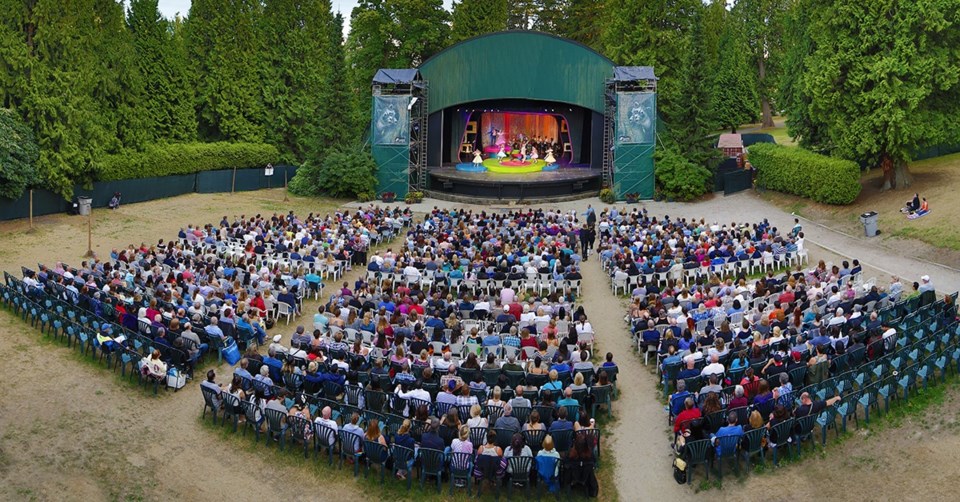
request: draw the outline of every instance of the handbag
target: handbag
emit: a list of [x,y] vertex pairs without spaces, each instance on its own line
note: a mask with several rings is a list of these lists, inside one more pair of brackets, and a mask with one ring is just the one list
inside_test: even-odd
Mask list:
[[172,389],[177,390],[185,386],[186,382],[186,375],[175,368],[173,368],[168,371],[167,376],[167,386]]
[[240,352],[237,344],[234,340],[230,345],[226,346],[222,349],[223,358],[232,366],[237,364],[241,358]]

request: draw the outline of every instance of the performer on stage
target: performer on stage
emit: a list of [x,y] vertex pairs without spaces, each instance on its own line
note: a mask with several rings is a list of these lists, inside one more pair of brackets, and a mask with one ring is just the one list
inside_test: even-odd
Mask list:
[[500,143],[499,147],[500,147],[498,152],[496,156],[497,156],[498,162],[502,162],[505,157],[506,159],[507,155],[504,150],[504,145]]
[[552,148],[548,148],[546,152],[546,155],[544,159],[547,165],[547,166],[551,166],[556,163],[556,160],[553,154],[553,150]]
[[483,160],[481,152],[478,150],[474,150],[474,156],[473,161],[472,161],[475,167],[480,167],[478,166],[482,165]]
[[535,163],[539,158],[539,154],[537,149],[536,146],[533,146],[531,152],[530,156],[530,160]]
[[501,151],[504,148],[507,142],[505,132],[501,129],[497,129],[496,131],[497,137],[496,141],[496,145],[501,147]]

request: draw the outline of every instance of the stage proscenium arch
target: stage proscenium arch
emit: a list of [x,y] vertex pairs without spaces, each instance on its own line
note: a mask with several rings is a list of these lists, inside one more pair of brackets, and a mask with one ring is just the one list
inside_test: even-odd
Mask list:
[[[458,194],[477,198],[522,199],[594,195],[602,187],[613,187],[619,197],[632,192],[651,199],[653,192],[653,151],[656,122],[656,77],[649,67],[617,67],[610,60],[582,44],[548,34],[528,31],[506,31],[476,37],[446,48],[415,70],[381,70],[373,82],[374,112],[371,125],[374,155],[380,169],[380,191],[391,191],[402,196],[401,180],[409,180],[408,189],[423,189],[435,194]],[[642,120],[624,123],[639,112]],[[628,154],[617,160],[618,147]],[[643,95],[625,99],[627,93]]]

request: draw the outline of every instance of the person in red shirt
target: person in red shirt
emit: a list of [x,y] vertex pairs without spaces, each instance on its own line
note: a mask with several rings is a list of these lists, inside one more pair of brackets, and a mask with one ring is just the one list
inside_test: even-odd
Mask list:
[[674,432],[677,433],[681,432],[681,427],[685,421],[695,419],[701,417],[700,409],[695,406],[694,398],[692,396],[686,398],[684,402],[684,410],[677,415],[674,420]]

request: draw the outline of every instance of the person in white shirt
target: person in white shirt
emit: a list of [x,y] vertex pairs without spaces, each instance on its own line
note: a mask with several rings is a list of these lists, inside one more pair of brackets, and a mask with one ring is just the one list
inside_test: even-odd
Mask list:
[[834,317],[829,320],[828,326],[842,325],[846,322],[846,318],[844,316],[844,312],[842,308],[837,308],[836,312]]
[[315,419],[315,423],[331,428],[335,432],[329,436],[329,445],[333,446],[337,439],[338,423],[331,419],[332,413],[331,407],[327,406],[322,409],[321,413],[322,414]]
[[710,358],[710,364],[706,365],[701,372],[701,377],[707,377],[711,375],[719,375],[724,373],[725,369],[723,365],[719,363],[719,357],[717,354],[713,354]]

